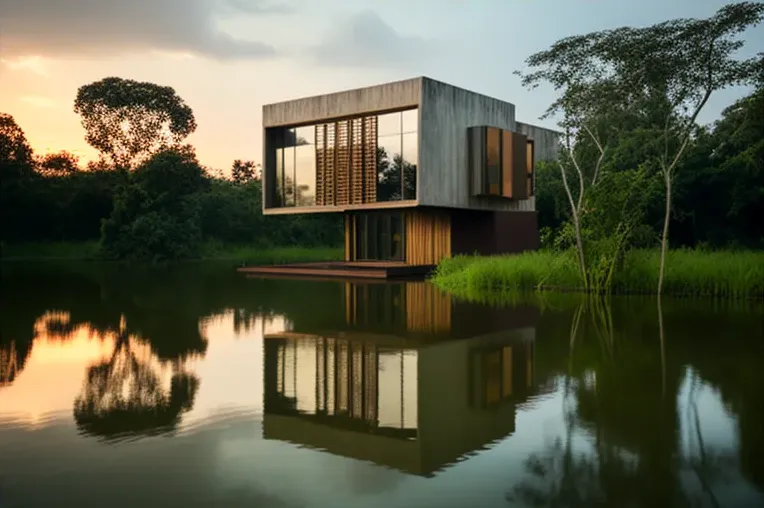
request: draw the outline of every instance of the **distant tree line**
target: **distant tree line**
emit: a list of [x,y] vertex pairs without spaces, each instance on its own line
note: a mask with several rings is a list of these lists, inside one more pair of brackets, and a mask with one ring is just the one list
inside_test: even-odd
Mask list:
[[341,217],[323,215],[305,216],[262,217],[261,170],[253,161],[234,160],[229,176],[199,164],[193,148],[183,140],[197,128],[193,112],[172,88],[117,78],[107,78],[79,88],[74,106],[86,131],[86,141],[98,151],[100,158],[82,165],[76,156],[68,152],[35,155],[21,128],[9,114],[0,113],[0,241],[4,243],[101,241],[102,256],[112,259],[174,259],[199,257],[205,241],[262,246],[320,246],[339,245],[342,241]]

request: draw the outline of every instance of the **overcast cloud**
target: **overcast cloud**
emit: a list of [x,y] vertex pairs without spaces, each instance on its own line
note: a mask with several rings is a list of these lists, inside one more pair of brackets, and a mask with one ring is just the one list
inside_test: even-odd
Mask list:
[[322,64],[353,67],[363,67],[367,66],[401,68],[420,63],[435,53],[432,43],[420,37],[407,35],[399,33],[372,10],[364,10],[340,21],[338,25],[331,28],[322,42],[311,49],[310,53],[315,60]]
[[217,28],[217,20],[236,15],[265,16],[290,12],[290,4],[277,0],[0,0],[0,54],[5,58],[29,55],[68,56],[98,55],[150,50],[186,52],[218,59],[257,58],[272,56],[277,52],[265,42],[236,39]]

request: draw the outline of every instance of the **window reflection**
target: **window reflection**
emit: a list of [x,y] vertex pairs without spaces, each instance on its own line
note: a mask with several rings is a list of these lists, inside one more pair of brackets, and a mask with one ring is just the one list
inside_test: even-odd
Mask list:
[[297,146],[306,145],[315,145],[315,126],[305,126],[305,127],[296,128],[295,143]]
[[[279,207],[289,206],[306,207],[321,205],[332,206],[341,203],[379,202],[416,199],[416,177],[418,165],[418,109],[353,119],[352,126],[358,122],[359,129],[348,129],[347,135],[335,133],[336,122],[290,128],[269,129],[268,150],[272,150],[267,160],[271,163],[270,181],[265,180],[274,198],[268,206]],[[363,125],[371,125],[369,119],[376,119],[376,140],[372,130],[369,138]],[[366,190],[372,179],[376,182],[376,195]],[[318,196],[322,185],[329,185],[328,192]],[[333,190],[335,185],[340,185],[336,196]],[[332,130],[331,135],[326,129],[320,130],[327,126]],[[370,173],[376,165],[376,176]],[[317,137],[317,128],[324,134]],[[376,162],[372,157],[376,147]],[[357,149],[347,149],[358,144]],[[325,146],[326,151],[316,149]]]
[[418,157],[418,132],[403,133],[402,156],[403,154],[402,166],[403,178],[404,182],[403,187],[403,199],[410,200],[416,199],[416,185]]
[[[284,206],[295,206],[295,150],[294,146],[284,148]],[[295,131],[291,131],[292,135]]]
[[316,168],[315,145],[309,144],[299,145],[295,148],[296,152],[296,206],[313,206],[315,203]]
[[402,140],[400,135],[378,136],[377,155],[377,201],[393,201],[402,199],[401,163],[402,163],[401,148],[401,144]]
[[378,116],[378,136],[384,136],[396,134],[401,134],[401,121],[402,117],[401,112],[396,112],[394,113],[390,113]]
[[412,110],[407,110],[402,112],[402,133],[410,133],[418,131],[418,112],[417,108]]
[[283,148],[276,149],[276,154],[275,158],[276,166],[275,172],[276,176],[276,190],[274,194],[274,205],[278,207],[283,206],[283,192],[284,188],[283,175]]

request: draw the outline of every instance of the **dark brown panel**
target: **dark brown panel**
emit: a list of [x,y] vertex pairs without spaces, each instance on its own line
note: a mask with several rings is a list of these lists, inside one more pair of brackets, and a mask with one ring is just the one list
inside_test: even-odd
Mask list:
[[496,240],[496,254],[517,253],[525,251],[537,250],[540,246],[540,239],[536,212],[520,212],[513,211],[509,212],[494,212],[494,233]]
[[527,199],[527,142],[527,136],[523,134],[511,132],[512,142],[512,198],[518,200]]
[[513,133],[506,130],[502,130],[502,158],[501,162],[502,176],[502,189],[501,196],[509,198],[513,198],[514,196],[513,180],[512,176],[513,172],[514,152]]
[[452,210],[451,215],[451,252],[453,256],[478,254],[487,255],[495,253],[495,243],[493,221],[493,212],[472,210]]
[[471,255],[476,253],[482,255],[506,254],[539,249],[540,243],[536,212],[496,212],[461,210],[453,210],[451,214],[451,255]]
[[485,174],[486,170],[485,166],[486,156],[486,127],[481,126],[479,127],[472,127],[468,128],[468,141],[469,165],[471,188],[471,194],[476,196],[484,193],[485,185]]
[[527,181],[526,188],[527,196],[529,197],[534,195],[534,178],[535,156],[535,152],[534,141],[529,139],[526,145],[526,159]]

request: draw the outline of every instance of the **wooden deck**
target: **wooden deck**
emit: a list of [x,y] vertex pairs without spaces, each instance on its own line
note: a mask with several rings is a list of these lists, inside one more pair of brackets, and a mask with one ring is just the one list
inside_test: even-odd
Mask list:
[[299,263],[280,265],[241,267],[237,271],[256,277],[288,277],[311,278],[342,278],[365,279],[401,279],[405,278],[412,279],[416,278],[422,279],[434,270],[435,265],[413,265],[400,262],[363,262],[328,261],[324,262]]

